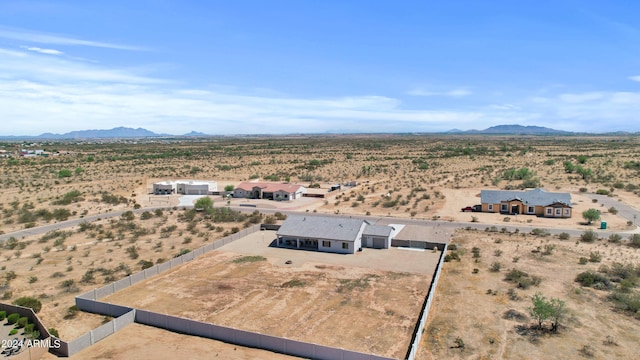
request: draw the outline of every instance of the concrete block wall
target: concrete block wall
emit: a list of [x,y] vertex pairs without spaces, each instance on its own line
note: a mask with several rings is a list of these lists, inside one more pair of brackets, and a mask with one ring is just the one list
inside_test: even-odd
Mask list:
[[447,244],[438,244],[443,247],[439,260],[427,294],[422,307],[419,318],[413,332],[411,343],[406,356],[406,360],[414,360],[418,349],[421,338],[426,322],[429,310],[432,302],[435,296],[435,292],[444,261],[447,249]]

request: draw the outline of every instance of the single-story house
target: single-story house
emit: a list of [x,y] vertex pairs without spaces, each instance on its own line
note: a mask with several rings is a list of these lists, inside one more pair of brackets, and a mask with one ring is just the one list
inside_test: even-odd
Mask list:
[[481,190],[481,211],[505,214],[523,214],[557,218],[569,218],[572,216],[571,193],[548,192],[542,189],[538,188],[531,190],[524,191],[502,190]]
[[307,190],[304,186],[287,183],[257,182],[242,182],[233,190],[233,197],[238,198],[266,199],[282,201],[287,201],[301,198]]
[[209,181],[182,180],[178,181],[166,181],[153,184],[153,194],[158,195],[182,194],[183,195],[207,195],[213,192],[217,191],[217,183]]
[[364,247],[387,248],[391,245],[391,237],[394,232],[393,228],[389,226],[380,226],[372,225],[365,220],[334,216],[319,216],[291,215],[285,221],[277,232],[276,246],[281,247],[303,249],[346,254],[352,254]]

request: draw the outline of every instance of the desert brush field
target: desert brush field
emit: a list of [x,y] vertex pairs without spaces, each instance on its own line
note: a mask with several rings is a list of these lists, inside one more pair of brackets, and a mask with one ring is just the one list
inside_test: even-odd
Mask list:
[[[64,339],[69,341],[109,319],[73,309],[76,295],[235,232],[256,223],[277,221],[272,213],[293,211],[424,220],[426,226],[435,222],[480,224],[498,231],[468,230],[462,224],[451,240],[460,259],[445,263],[418,358],[537,358],[545,356],[610,358],[630,356],[637,347],[640,274],[637,269],[640,252],[635,242],[636,220],[619,214],[622,205],[640,209],[638,138],[625,136],[595,137],[376,135],[186,138],[0,144],[9,154],[23,148],[45,149],[51,156],[0,158],[0,236],[4,237],[0,251],[1,301],[12,302],[24,296],[38,299],[43,304],[38,316]],[[180,205],[180,197],[149,195],[153,182],[179,179],[198,179],[218,182],[218,189],[255,179],[301,184],[325,198],[306,198],[288,202],[211,197],[221,215],[207,219]],[[478,204],[481,189],[520,189],[537,187],[572,194],[573,217],[558,219],[461,212],[462,207]],[[556,332],[531,328],[536,322],[530,315],[531,297],[538,293],[564,302],[568,313]],[[524,289],[504,278],[514,268],[539,279],[538,284]],[[588,225],[580,214],[594,207],[609,229],[600,231],[598,221]],[[31,230],[61,223],[60,228],[26,236],[18,231]],[[315,268],[300,277],[331,276],[331,271]],[[328,193],[331,185],[355,181],[359,185]],[[600,280],[587,285],[575,281],[581,272]],[[215,270],[223,284],[228,262],[218,263]],[[250,202],[258,212],[236,212],[236,206]],[[570,237],[545,234],[544,229],[568,230]],[[505,225],[523,227],[517,234],[498,230]],[[608,197],[615,205],[606,205],[593,196],[597,194]],[[580,233],[595,232],[595,239],[583,242]],[[74,218],[81,222],[69,228],[63,224]],[[390,314],[388,322],[403,323]],[[403,351],[395,350],[388,353],[402,357]],[[493,263],[500,263],[498,271],[492,270]],[[273,329],[284,335],[287,329]]]

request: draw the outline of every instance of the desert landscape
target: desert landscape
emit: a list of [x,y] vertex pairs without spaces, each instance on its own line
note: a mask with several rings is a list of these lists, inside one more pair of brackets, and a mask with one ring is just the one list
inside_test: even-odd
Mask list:
[[[621,298],[638,301],[638,274],[622,279],[611,274],[615,264],[638,264],[640,251],[629,238],[636,230],[636,219],[620,216],[621,206],[640,208],[640,163],[637,158],[638,138],[621,136],[596,137],[362,135],[261,137],[87,142],[3,143],[0,147],[10,153],[24,147],[43,148],[57,156],[1,159],[0,229],[3,239],[0,260],[3,278],[2,301],[11,302],[24,296],[37,298],[43,304],[38,316],[64,339],[72,339],[110,319],[74,310],[74,296],[168,259],[256,223],[278,221],[274,214],[294,211],[422,220],[427,225],[435,223],[469,223],[497,231],[470,230],[463,224],[451,239],[461,260],[445,262],[418,358],[469,357],[535,358],[553,356],[622,357],[633,353],[639,326],[637,315],[621,308]],[[177,179],[202,179],[218,182],[218,189],[255,179],[302,184],[325,198],[308,198],[287,202],[212,197],[215,207],[226,215],[209,219],[181,206],[180,196],[150,196],[153,182]],[[481,189],[522,189],[536,187],[572,194],[573,217],[566,219],[550,219],[531,216],[460,212],[462,207],[478,204]],[[527,310],[536,291],[565,302],[569,314],[556,333],[521,329],[535,323]],[[415,303],[411,311],[368,315],[382,321],[379,326],[411,327],[426,287],[414,275],[403,277]],[[306,283],[320,286],[322,281],[335,286],[341,275],[320,263],[307,267],[298,276]],[[281,285],[292,279],[277,280],[278,268],[269,260],[247,267],[261,274],[271,274],[262,285],[233,285],[246,292],[254,286],[260,289]],[[353,279],[375,274],[367,291],[394,293],[395,289],[382,279],[398,275],[369,269],[353,271]],[[224,286],[235,264],[220,253],[210,259],[216,286]],[[513,267],[542,279],[537,286],[521,289],[503,278]],[[610,276],[607,288],[582,287],[574,278],[588,270]],[[31,236],[15,232],[95,217],[101,218]],[[402,358],[407,344],[395,343],[362,349]],[[580,214],[593,207],[609,229],[599,230],[600,221],[587,224]],[[179,289],[195,298],[207,291],[186,286]],[[357,185],[328,193],[331,185],[357,181]],[[219,320],[233,325],[242,318],[234,313]],[[567,230],[567,236],[547,235],[543,229]],[[580,233],[592,230],[597,239],[582,241]],[[292,333],[271,323],[271,331],[288,336]],[[519,233],[499,231],[506,226],[521,226]],[[205,305],[215,307],[230,298],[220,297]],[[353,296],[339,295],[352,302],[344,309],[358,305]],[[596,196],[604,196],[615,204],[607,206]],[[471,249],[479,247],[481,256],[475,259]],[[601,255],[600,261],[590,261],[593,252]],[[386,313],[388,309],[377,303],[376,311]],[[113,357],[127,357],[119,348]],[[272,309],[278,306],[277,297],[271,299]],[[367,338],[356,330],[352,337]],[[500,263],[498,271],[490,270],[494,263]],[[248,203],[255,207],[236,211]],[[552,254],[541,255],[550,245]],[[311,290],[311,285],[291,290]],[[90,358],[86,351],[77,358]]]

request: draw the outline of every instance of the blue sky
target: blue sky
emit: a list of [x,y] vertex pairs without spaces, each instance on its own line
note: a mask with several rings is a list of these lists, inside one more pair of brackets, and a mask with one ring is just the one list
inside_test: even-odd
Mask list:
[[136,0],[56,1],[2,0],[0,10],[0,135],[36,135],[46,132],[62,133],[75,130],[141,127],[160,133],[181,134],[194,130],[210,134],[267,134],[345,132],[434,132],[452,129],[481,129],[500,124],[536,125],[571,131],[640,131],[640,2],[572,0],[454,1],[265,0],[203,1]]

